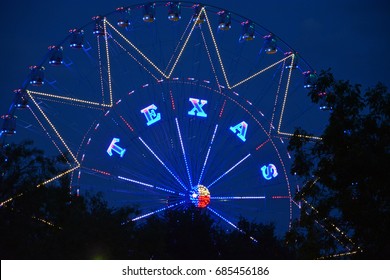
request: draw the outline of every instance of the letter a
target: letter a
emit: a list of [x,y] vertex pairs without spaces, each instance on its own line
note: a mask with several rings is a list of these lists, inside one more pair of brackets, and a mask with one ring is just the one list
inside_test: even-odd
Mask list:
[[248,124],[246,122],[242,121],[242,122],[234,126],[230,127],[230,130],[236,134],[238,138],[239,137],[244,143],[246,140],[246,138],[245,138],[248,126]]

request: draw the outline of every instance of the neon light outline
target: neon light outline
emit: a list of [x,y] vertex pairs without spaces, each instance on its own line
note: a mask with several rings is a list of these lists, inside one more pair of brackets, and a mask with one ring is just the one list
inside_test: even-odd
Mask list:
[[126,181],[143,186],[150,187],[148,188],[152,188],[166,192],[174,194],[176,194],[176,192],[172,190],[161,187],[157,187],[153,185],[136,180],[121,176],[117,176],[118,179]]
[[131,221],[136,221],[150,216],[158,213],[169,209],[176,206],[183,204],[186,201],[182,201],[177,203],[161,208],[156,210],[145,214],[132,219]]
[[240,138],[244,143],[246,140],[246,138],[245,137],[247,132],[248,124],[244,121],[242,121],[242,122],[234,126],[231,126],[230,129],[233,133],[235,133],[238,138]]
[[217,197],[211,196],[211,199],[214,200],[259,200],[266,199],[266,197],[264,196],[221,196]]
[[153,155],[165,168],[175,179],[185,190],[189,190],[188,189],[180,180],[168,167],[157,155],[146,143],[141,137],[138,137],[138,138],[141,142]]
[[189,101],[192,103],[193,107],[189,112],[188,110],[188,115],[200,117],[207,117],[207,115],[202,108],[206,103],[207,105],[207,100],[203,100],[194,98],[189,98]]
[[273,164],[268,164],[267,166],[265,165],[261,167],[262,176],[267,180],[270,180],[278,176],[278,174],[276,166]]
[[140,111],[142,113],[143,113],[147,121],[146,125],[147,124],[149,126],[161,120],[161,115],[160,113],[156,113],[157,108],[158,107],[153,104],[145,108]]
[[183,141],[182,140],[181,132],[177,117],[175,119],[176,125],[178,133],[181,146],[183,154],[183,156],[187,173],[189,180],[190,186],[193,186],[192,182],[192,178],[189,167],[187,159],[185,150]]
[[113,156],[113,151],[119,155],[122,159],[126,151],[126,149],[122,148],[115,143],[120,143],[120,139],[118,138],[113,138],[108,148],[107,147],[107,152],[109,156]]
[[208,185],[208,189],[209,189],[217,182],[229,173],[244,161],[249,157],[251,156],[250,152],[249,154],[244,157],[244,158],[239,161],[228,170],[225,172],[210,184]]
[[[228,220],[228,219],[224,217],[213,209],[209,207],[206,208],[208,209],[214,214],[220,218],[228,224],[237,230],[241,233],[246,234],[245,231],[244,231],[237,226],[232,222]],[[254,238],[251,236],[249,236],[250,239],[256,243],[258,243],[258,241]]]
[[218,127],[218,123],[215,127],[210,143],[208,149],[203,165],[200,176],[199,175],[198,185],[200,185],[205,169],[209,156],[214,140]]

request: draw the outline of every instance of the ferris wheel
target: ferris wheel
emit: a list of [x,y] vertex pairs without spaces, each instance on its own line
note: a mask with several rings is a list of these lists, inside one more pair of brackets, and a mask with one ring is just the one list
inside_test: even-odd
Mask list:
[[47,151],[63,155],[67,163],[66,171],[43,183],[47,184],[66,175],[71,177],[70,190],[80,196],[90,192],[101,192],[109,203],[115,207],[136,205],[142,213],[130,219],[136,221],[160,214],[169,209],[192,208],[207,212],[228,227],[240,230],[238,223],[240,216],[259,223],[274,223],[278,233],[285,233],[299,212],[299,203],[294,201],[294,195],[299,189],[299,181],[289,172],[291,157],[285,147],[296,126],[307,126],[309,131],[318,135],[322,128],[318,125],[321,114],[307,96],[307,88],[314,86],[316,74],[297,52],[273,33],[251,20],[226,10],[211,6],[186,2],[157,2],[121,7],[110,13],[93,17],[90,22],[79,28],[71,29],[63,41],[49,47],[41,63],[30,67],[31,73],[21,88],[16,90],[14,100],[8,113],[3,118],[2,137],[32,138]]

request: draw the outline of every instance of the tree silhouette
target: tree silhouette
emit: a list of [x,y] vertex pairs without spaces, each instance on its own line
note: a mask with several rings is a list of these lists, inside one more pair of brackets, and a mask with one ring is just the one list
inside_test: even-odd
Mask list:
[[238,226],[243,230],[237,231],[223,223],[218,223],[204,209],[200,209],[191,204],[184,209],[164,211],[161,215],[154,215],[144,221],[132,222],[130,218],[141,214],[134,208],[111,208],[101,194],[92,194],[79,197],[69,193],[69,179],[65,175],[62,180],[43,185],[41,183],[62,171],[65,167],[61,158],[46,158],[42,151],[32,148],[32,142],[26,142],[19,145],[6,146],[2,179],[2,186],[0,190],[0,196],[4,202],[0,208],[0,258],[5,259],[184,259],[282,259],[294,257],[283,242],[275,236],[274,226],[258,224],[241,219]]
[[19,144],[10,144],[3,147],[0,160],[1,164],[0,191],[1,202],[8,201],[0,209],[0,231],[2,236],[0,239],[0,253],[2,258],[37,258],[41,251],[37,249],[44,244],[45,238],[55,229],[47,220],[50,215],[46,210],[46,204],[41,203],[48,200],[49,194],[44,187],[37,187],[43,182],[59,173],[63,162],[60,158],[51,158],[45,157],[43,151],[35,149],[31,141],[26,141]]
[[133,223],[122,224],[134,210],[130,208],[113,209],[108,207],[100,195],[95,195],[85,198],[73,196],[69,193],[69,178],[64,177],[47,185],[40,184],[60,173],[64,168],[64,157],[47,158],[43,152],[32,147],[32,142],[24,142],[18,145],[14,144],[8,145],[3,149],[2,160],[3,161],[0,193],[1,201],[9,201],[0,207],[0,258],[5,259],[96,259],[101,258],[110,259],[127,258],[129,249],[132,241],[128,234],[132,229]]
[[390,234],[390,185],[386,174],[390,169],[390,95],[386,87],[380,83],[362,93],[361,85],[353,85],[346,81],[337,81],[329,70],[320,72],[318,82],[309,93],[314,103],[326,104],[326,108],[331,109],[329,123],[319,141],[314,143],[299,136],[306,133],[298,128],[288,147],[295,156],[292,171],[306,180],[306,184],[296,196],[303,202],[301,221],[287,237],[288,241],[302,259],[337,254],[342,249],[359,254],[350,255],[352,258],[381,259],[390,257],[390,248],[387,239]]

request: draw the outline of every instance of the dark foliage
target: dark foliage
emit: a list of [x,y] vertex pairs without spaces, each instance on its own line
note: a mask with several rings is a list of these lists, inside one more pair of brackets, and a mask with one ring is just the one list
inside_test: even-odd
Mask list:
[[[311,90],[310,94],[314,103],[326,102],[331,111],[328,125],[322,136],[322,140],[315,143],[296,136],[291,139],[289,149],[296,155],[292,170],[308,182],[297,196],[303,203],[301,221],[288,236],[289,243],[301,258],[314,258],[323,255],[331,255],[343,251],[355,251],[360,253],[351,255],[352,258],[375,259],[390,259],[390,247],[387,240],[390,235],[390,185],[386,174],[390,169],[390,95],[386,87],[380,83],[362,93],[361,85],[353,85],[346,81],[337,81],[329,71],[323,71],[320,75],[316,87]],[[303,130],[297,130],[295,135],[304,134]]]
[[[292,257],[284,243],[274,235],[274,226],[250,223],[242,219],[239,226],[245,231],[227,230],[216,223],[206,212],[196,208],[166,211],[162,216],[152,216],[145,221],[135,224],[130,218],[140,214],[133,208],[123,208],[117,209],[109,207],[100,195],[80,197],[70,195],[66,177],[59,181],[54,181],[48,185],[40,185],[40,183],[58,174],[63,169],[63,162],[60,158],[50,159],[44,157],[43,153],[30,147],[31,143],[9,146],[3,151],[7,159],[2,170],[2,185],[0,191],[1,201],[11,200],[0,207],[0,259],[204,259],[283,259]],[[259,243],[252,241],[250,237],[255,238]]]

